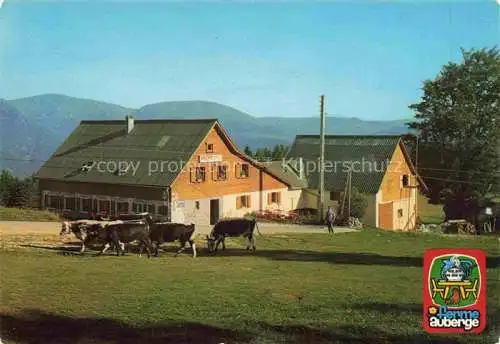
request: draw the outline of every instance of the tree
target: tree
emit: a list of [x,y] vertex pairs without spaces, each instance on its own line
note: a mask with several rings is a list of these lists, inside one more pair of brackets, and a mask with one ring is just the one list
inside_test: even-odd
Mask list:
[[252,157],[253,155],[253,154],[249,146],[247,144],[244,149],[244,153],[249,156]]
[[420,172],[430,189],[428,196],[433,202],[444,204],[445,218],[471,218],[480,200],[493,188],[498,190],[498,172],[499,167],[498,150],[500,142],[500,55],[497,47],[490,49],[472,50],[468,51],[462,50],[463,61],[459,63],[450,62],[443,67],[439,75],[433,80],[425,81],[423,87],[424,94],[420,102],[409,106],[415,113],[415,121],[408,124],[411,129],[417,130],[419,137],[418,167]]
[[[350,212],[350,216],[360,219],[365,215],[368,204],[367,200],[356,188],[352,187],[351,190]],[[344,215],[347,216],[348,214],[348,199],[349,195],[346,195],[344,207]],[[341,200],[344,196],[343,192],[341,194]],[[342,214],[342,209],[340,209],[340,213]],[[339,206],[342,207],[342,202]]]
[[21,180],[16,177],[8,170],[2,170],[0,173],[0,205],[8,207],[24,207],[29,203],[30,197],[37,192],[37,185],[33,177],[29,177]]

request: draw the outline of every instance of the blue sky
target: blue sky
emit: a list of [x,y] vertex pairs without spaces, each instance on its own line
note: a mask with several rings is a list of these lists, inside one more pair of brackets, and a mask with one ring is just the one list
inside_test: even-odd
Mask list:
[[460,49],[491,47],[498,43],[500,32],[499,6],[493,1],[446,1],[340,2],[296,3],[189,2],[85,1],[66,3],[53,1],[23,2],[6,0],[0,10],[0,98],[10,99],[46,93],[58,93],[76,97],[90,98],[132,107],[168,100],[209,100],[229,105],[255,116],[316,116],[319,110],[319,94],[326,94],[326,113],[365,119],[397,119],[411,116],[408,105],[419,100],[423,80],[435,77],[444,63],[461,58]]

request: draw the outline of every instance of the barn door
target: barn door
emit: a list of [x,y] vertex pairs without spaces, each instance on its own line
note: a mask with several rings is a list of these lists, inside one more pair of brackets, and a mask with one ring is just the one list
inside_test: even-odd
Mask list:
[[219,199],[214,199],[210,200],[210,225],[214,225],[219,219]]

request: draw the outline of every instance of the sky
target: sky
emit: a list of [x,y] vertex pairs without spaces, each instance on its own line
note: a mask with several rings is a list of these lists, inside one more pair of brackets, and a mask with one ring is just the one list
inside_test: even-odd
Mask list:
[[255,116],[318,116],[320,95],[325,94],[325,110],[328,115],[366,119],[395,119],[412,117],[408,105],[420,101],[422,81],[434,78],[448,61],[461,61],[461,49],[492,47],[500,42],[500,7],[495,0],[444,1],[326,2],[264,2],[220,1],[216,2],[128,1],[20,1],[4,0],[0,10],[0,98],[11,99],[49,93],[99,100],[136,108],[152,103],[176,100],[208,100],[231,106]]

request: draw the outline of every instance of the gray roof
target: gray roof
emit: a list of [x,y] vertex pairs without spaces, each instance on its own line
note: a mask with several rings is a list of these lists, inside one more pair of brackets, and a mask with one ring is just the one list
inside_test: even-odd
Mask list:
[[[373,194],[378,192],[388,164],[397,146],[400,142],[400,136],[387,135],[377,136],[325,135],[325,189],[333,191],[344,191],[348,174],[348,168],[351,162],[360,162],[354,168],[351,179],[352,188],[356,188],[361,192]],[[317,189],[319,182],[319,170],[318,165],[320,149],[320,140],[319,135],[297,135],[286,157],[297,159],[302,156],[309,188]]]
[[[181,170],[167,169],[165,164],[164,170],[156,173],[150,173],[156,162],[171,161],[178,163],[187,163],[209,131],[217,123],[215,119],[201,119],[197,120],[135,120],[133,130],[127,135],[127,125],[125,120],[100,121],[82,121],[79,125],[41,168],[39,172],[39,179],[56,179],[70,181],[99,183],[158,186],[169,186]],[[98,161],[131,162],[139,166],[135,174],[131,169],[123,175],[116,173],[100,172],[95,164],[86,174],[80,170],[84,164]]]
[[299,171],[295,167],[295,161],[279,160],[281,161],[271,161],[263,163],[268,170],[279,176],[290,184],[290,187],[295,189],[300,188],[307,188],[307,180],[304,175],[303,179],[299,177]]

